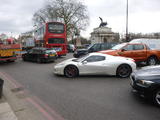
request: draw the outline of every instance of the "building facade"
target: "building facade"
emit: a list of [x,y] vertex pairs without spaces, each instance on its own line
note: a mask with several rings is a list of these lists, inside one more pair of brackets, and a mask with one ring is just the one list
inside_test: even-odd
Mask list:
[[119,33],[116,33],[112,32],[111,28],[107,27],[97,27],[99,28],[95,28],[91,34],[91,39],[90,37],[91,41],[92,44],[97,43],[113,42],[119,42]]

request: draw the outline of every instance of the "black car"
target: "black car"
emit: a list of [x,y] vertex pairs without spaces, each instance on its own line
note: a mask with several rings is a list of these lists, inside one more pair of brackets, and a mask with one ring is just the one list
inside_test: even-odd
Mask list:
[[109,49],[116,45],[118,43],[96,43],[92,45],[91,45],[86,49],[78,49],[74,52],[73,56],[77,58],[84,55],[88,54],[88,53],[100,51]]
[[57,55],[56,51],[51,48],[44,48],[38,47],[40,48],[34,48],[30,50],[26,51],[28,52],[24,54],[22,54],[22,59],[25,61],[35,61],[39,63],[44,62],[50,62],[55,60],[57,56]]
[[133,91],[137,93],[141,96],[145,97],[150,98],[152,99],[154,103],[160,107],[160,65],[156,66],[143,67],[143,68],[132,73],[130,78],[131,80],[131,85],[133,89]]
[[68,44],[67,47],[68,52],[74,52],[76,49],[75,45],[71,44]]

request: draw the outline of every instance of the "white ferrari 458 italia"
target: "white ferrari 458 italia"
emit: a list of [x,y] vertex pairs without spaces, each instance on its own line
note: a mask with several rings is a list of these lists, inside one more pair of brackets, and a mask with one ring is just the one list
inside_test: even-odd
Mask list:
[[71,77],[69,78],[75,77],[79,75],[116,75],[123,78],[130,76],[131,73],[136,69],[136,65],[133,59],[129,58],[121,57],[117,56],[113,56],[105,54],[99,53],[91,53],[87,55],[77,59],[78,58],[72,58],[64,61],[54,66],[54,74],[60,75],[64,75],[67,77]]

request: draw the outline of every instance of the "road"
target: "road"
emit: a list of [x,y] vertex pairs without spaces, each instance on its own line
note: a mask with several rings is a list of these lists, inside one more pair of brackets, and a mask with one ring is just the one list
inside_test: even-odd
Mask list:
[[65,57],[61,58],[57,60],[53,63],[46,63],[40,64],[32,62],[26,62],[19,60],[13,63],[5,64],[0,64],[0,71],[9,75],[19,83],[23,85],[24,88],[41,100],[66,120],[126,120],[160,120],[160,109],[156,107],[151,103],[132,94],[131,91],[130,82],[128,78],[124,79],[119,78],[112,76],[81,76],[73,79],[60,76],[55,76],[53,73],[53,68],[55,64],[65,59],[70,58],[73,54],[69,54]]

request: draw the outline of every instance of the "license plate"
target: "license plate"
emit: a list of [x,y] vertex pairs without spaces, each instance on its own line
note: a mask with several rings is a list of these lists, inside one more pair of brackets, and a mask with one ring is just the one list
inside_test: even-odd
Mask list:
[[56,56],[53,54],[49,55],[52,56]]

